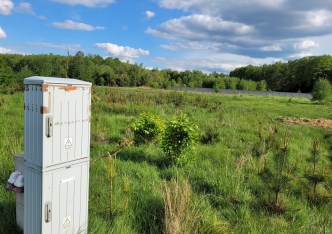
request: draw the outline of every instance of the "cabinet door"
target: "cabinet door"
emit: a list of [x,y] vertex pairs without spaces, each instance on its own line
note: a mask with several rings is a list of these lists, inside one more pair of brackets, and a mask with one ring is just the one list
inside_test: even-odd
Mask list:
[[88,163],[83,163],[67,168],[62,168],[46,174],[43,181],[44,189],[43,203],[44,207],[43,214],[44,219],[43,222],[43,233],[82,233],[87,227],[88,187]]
[[[91,89],[86,87],[74,87],[74,89],[68,91],[65,86],[50,85],[47,92],[44,93],[44,101],[48,106],[48,113],[44,115],[44,132],[45,132],[43,140],[43,167],[47,167],[80,159],[89,157],[90,138],[91,94]],[[52,119],[52,134],[48,135],[48,120]]]

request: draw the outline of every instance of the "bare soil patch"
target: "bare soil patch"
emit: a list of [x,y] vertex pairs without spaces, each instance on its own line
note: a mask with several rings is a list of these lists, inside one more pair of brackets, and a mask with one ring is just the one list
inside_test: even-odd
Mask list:
[[279,118],[279,120],[285,123],[296,124],[313,126],[322,127],[327,129],[332,130],[332,120],[323,118],[316,119],[302,118],[286,117],[284,118]]

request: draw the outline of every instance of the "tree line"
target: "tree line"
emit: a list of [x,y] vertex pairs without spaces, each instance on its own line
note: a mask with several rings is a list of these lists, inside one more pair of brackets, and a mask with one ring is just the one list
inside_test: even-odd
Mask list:
[[80,51],[74,56],[65,56],[49,54],[34,55],[4,54],[0,54],[0,92],[14,92],[19,90],[23,90],[23,79],[27,77],[34,76],[69,77],[91,82],[96,85],[105,86],[131,87],[140,86],[148,86],[156,88],[168,88],[175,86],[198,87],[220,89],[258,90],[263,91],[267,90],[280,91],[294,91],[311,92],[314,80],[321,77],[328,78],[331,82],[332,76],[332,60],[331,56],[308,57],[303,59],[282,63],[278,62],[272,65],[254,66],[250,65],[245,67],[237,68],[228,75],[223,73],[214,72],[207,74],[197,70],[189,71],[176,71],[169,69],[145,69],[142,64],[132,64],[128,62],[122,62],[116,58],[104,58],[98,55],[85,55]]
[[321,56],[314,56],[304,57],[304,58],[286,62],[279,62],[269,65],[256,66],[250,65],[243,67],[237,68],[230,73],[230,76],[234,76],[243,79],[258,81],[265,80],[267,84],[268,89],[275,91],[290,92],[311,92],[316,81],[320,79],[325,79],[332,83],[332,57],[329,55],[325,55]]

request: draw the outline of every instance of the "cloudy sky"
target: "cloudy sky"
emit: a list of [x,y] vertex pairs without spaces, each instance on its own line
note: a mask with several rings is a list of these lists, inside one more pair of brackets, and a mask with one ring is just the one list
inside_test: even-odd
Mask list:
[[86,54],[97,54],[103,57],[116,57],[122,60],[140,64],[150,68],[170,68],[178,70],[201,70],[205,72],[217,71],[227,73],[237,67],[249,64],[258,65],[291,60],[311,55],[332,54],[332,0],[235,0],[142,0],[138,1],[128,0],[32,0],[28,1],[6,0],[0,0],[0,53],[45,54],[51,53],[67,55],[67,49],[72,56],[78,51],[82,51]]

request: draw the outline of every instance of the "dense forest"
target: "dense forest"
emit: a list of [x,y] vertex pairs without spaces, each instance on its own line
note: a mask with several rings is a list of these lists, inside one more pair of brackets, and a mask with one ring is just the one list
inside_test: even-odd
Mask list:
[[214,72],[209,75],[197,70],[191,71],[176,71],[169,69],[145,69],[142,64],[133,64],[122,62],[116,58],[104,58],[98,55],[85,55],[80,51],[74,56],[63,56],[50,54],[36,55],[0,54],[0,92],[14,92],[22,89],[24,78],[36,75],[42,76],[63,77],[67,77],[79,79],[91,82],[94,84],[104,86],[148,86],[156,88],[169,88],[172,86],[181,86],[211,88],[219,89],[224,88],[228,89],[251,90],[274,90],[272,91],[311,92],[314,81],[320,78],[326,78],[332,82],[332,56],[322,56],[308,57],[286,63],[278,62],[272,65],[254,66],[250,65],[245,67],[238,68],[231,72],[230,75]]
[[311,92],[314,82],[320,78],[324,78],[328,80],[332,83],[332,57],[328,55],[322,56],[311,56],[296,60],[290,61],[286,63],[278,62],[272,65],[254,66],[250,65],[245,67],[241,67],[236,69],[230,73],[230,76],[234,76],[242,79],[246,79],[254,81],[258,81],[265,80],[267,84],[268,89],[275,91],[294,92]]

